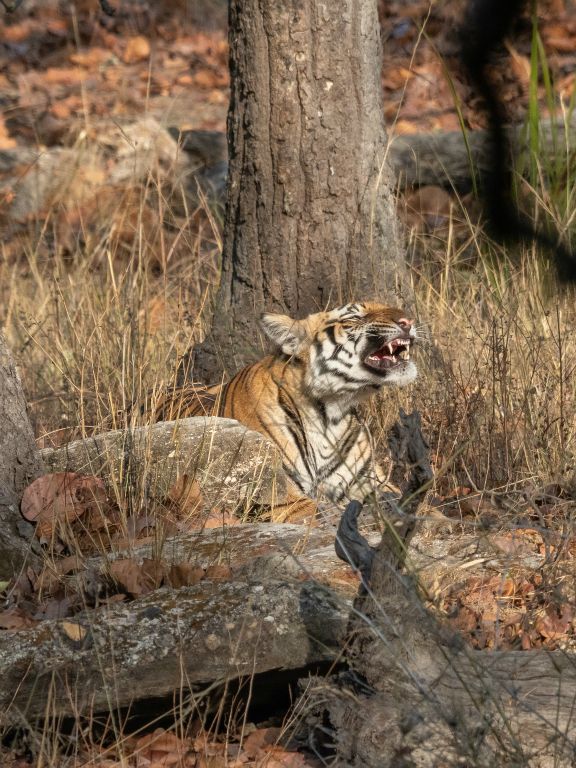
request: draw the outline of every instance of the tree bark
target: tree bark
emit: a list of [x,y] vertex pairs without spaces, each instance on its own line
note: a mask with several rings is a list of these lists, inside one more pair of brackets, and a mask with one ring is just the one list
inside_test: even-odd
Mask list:
[[298,317],[350,299],[377,298],[404,305],[410,300],[385,156],[386,140],[380,85],[381,53],[376,0],[335,0],[331,3],[308,0],[231,0],[229,21],[231,98],[228,120],[229,168],[221,279],[214,306],[213,329],[195,355],[194,378],[215,382],[223,371],[232,372],[261,354],[258,348],[257,317],[262,310],[287,312]]
[[24,488],[43,472],[42,463],[36,445],[31,425],[26,410],[26,405],[19,376],[9,349],[2,334],[0,333],[0,532],[0,580],[10,579],[25,562],[33,562],[35,558],[31,551],[29,538],[33,528],[20,516],[19,505]]

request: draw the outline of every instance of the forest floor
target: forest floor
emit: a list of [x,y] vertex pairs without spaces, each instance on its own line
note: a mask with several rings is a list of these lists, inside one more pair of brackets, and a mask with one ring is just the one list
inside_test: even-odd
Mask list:
[[[159,154],[154,168],[129,181],[117,171],[127,127],[151,117],[167,128],[224,131],[229,94],[225,0],[190,3],[115,0],[116,15],[106,16],[96,0],[67,3],[24,1],[15,13],[0,16],[0,224],[5,232],[0,253],[0,321],[19,363],[39,446],[56,446],[114,423],[115,414],[127,405],[126,381],[135,395],[172,377],[179,358],[201,334],[200,311],[216,280],[221,242],[221,209],[202,199],[192,204],[169,186],[170,169]],[[537,259],[529,246],[510,254],[488,240],[476,207],[448,188],[408,191],[398,209],[407,224],[407,245],[420,316],[427,321],[443,362],[422,372],[420,384],[393,397],[394,404],[421,409],[437,476],[426,507],[423,538],[450,534],[456,550],[465,539],[469,567],[427,586],[430,606],[476,648],[525,649],[573,649],[576,642],[575,498],[576,414],[576,306],[570,290],[560,291],[545,256]],[[381,17],[385,55],[382,77],[385,115],[391,135],[481,128],[485,124],[479,100],[463,80],[458,63],[458,24],[464,2],[383,2]],[[572,116],[576,78],[576,15],[569,0],[540,2],[537,19],[523,18],[493,70],[510,123],[524,123],[535,104],[539,118]],[[62,759],[62,765],[135,766],[314,766],[314,759],[276,745],[281,725],[261,719],[234,748],[195,722],[186,734],[163,727],[125,736],[121,760],[107,739]],[[560,170],[542,162],[520,193],[535,220],[546,214],[568,238],[575,211],[573,149],[567,142]],[[30,168],[25,152],[74,152],[81,174],[57,194],[22,201],[14,190]],[[0,603],[0,631],[21,631],[52,614],[62,595],[44,595],[32,609],[33,579],[21,592],[28,607]],[[53,765],[28,746],[26,755],[17,741],[0,754],[4,766]],[[367,413],[381,447],[386,424],[380,406]],[[119,579],[118,599],[137,598]],[[51,539],[50,520],[42,535]],[[75,554],[62,547],[62,558]]]

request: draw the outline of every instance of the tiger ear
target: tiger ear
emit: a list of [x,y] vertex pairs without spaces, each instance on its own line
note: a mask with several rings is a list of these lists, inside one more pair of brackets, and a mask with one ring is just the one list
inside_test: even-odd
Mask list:
[[261,314],[260,323],[261,327],[270,340],[274,342],[284,353],[290,355],[297,354],[301,349],[306,336],[306,330],[303,324],[299,321],[293,319],[286,315],[267,313]]

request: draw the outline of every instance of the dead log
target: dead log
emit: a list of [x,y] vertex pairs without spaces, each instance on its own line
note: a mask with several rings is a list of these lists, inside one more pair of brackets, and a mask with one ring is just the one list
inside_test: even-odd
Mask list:
[[[341,766],[417,766],[421,768],[468,765],[489,768],[493,766],[516,766],[524,768],[572,768],[576,763],[576,728],[573,715],[576,686],[576,665],[574,656],[560,651],[477,652],[465,648],[459,653],[446,646],[410,642],[414,639],[405,635],[403,644],[412,649],[411,659],[387,665],[382,671],[388,682],[385,689],[368,696],[360,694],[351,703],[349,686],[339,691],[335,686],[327,695],[325,680],[319,690],[324,705],[317,707],[317,714],[326,712],[326,698],[331,697],[329,710]],[[313,692],[307,704],[314,708]],[[394,650],[389,648],[389,659]]]
[[257,523],[193,533],[163,542],[142,542],[127,550],[87,559],[73,576],[60,580],[86,592],[104,584],[112,560],[129,557],[138,562],[151,557],[164,567],[184,563],[203,568],[216,564],[230,566],[229,579],[205,580],[190,588],[162,588],[131,603],[84,611],[65,621],[45,621],[30,630],[0,632],[0,667],[3,684],[0,688],[0,723],[13,724],[49,714],[69,715],[86,714],[199,684],[223,681],[273,669],[296,669],[338,658],[357,582],[350,569],[335,557],[332,532],[298,525]]
[[[473,179],[477,180],[489,170],[493,159],[489,147],[490,137],[486,131],[468,131],[466,136],[460,131],[400,135],[393,138],[389,148],[389,160],[401,188],[430,185],[452,188],[460,192],[469,192],[473,187]],[[576,138],[576,119],[574,115],[566,128],[562,121],[541,121],[539,129],[540,153],[550,155],[558,152],[558,148],[566,145],[566,130],[571,144]],[[516,158],[529,152],[528,135],[524,125],[511,125],[504,130]]]
[[350,568],[335,556],[333,531],[296,524],[278,523],[251,523],[195,532],[159,541],[155,539],[134,542],[132,546],[100,556],[87,558],[79,567],[76,577],[83,589],[82,581],[86,574],[94,581],[101,582],[108,572],[110,563],[118,559],[130,558],[140,565],[145,559],[157,560],[167,567],[184,563],[205,569],[213,565],[224,565],[230,567],[234,578],[264,579],[281,577],[287,579],[313,579],[333,588],[351,600],[354,596],[358,583]]
[[[468,132],[465,138],[461,131],[440,131],[432,133],[419,133],[396,136],[391,141],[387,151],[388,161],[395,174],[398,186],[402,188],[430,185],[453,188],[463,193],[472,190],[472,178],[477,178],[490,167],[491,157],[487,148],[488,134],[481,130]],[[194,131],[171,129],[172,135],[180,138],[184,150],[190,155],[191,161],[197,167],[201,166],[203,175],[210,176],[210,167],[219,180],[222,196],[224,190],[221,182],[226,161],[226,148],[225,135],[214,132]],[[566,143],[564,124],[559,122],[542,121],[540,127],[541,152],[551,153]],[[524,126],[508,126],[507,135],[516,154],[528,151]],[[576,118],[573,117],[568,126],[571,143],[576,137]]]
[[20,515],[19,505],[23,490],[33,480],[42,473],[42,463],[36,446],[32,429],[26,410],[26,405],[19,376],[11,354],[1,333],[0,336],[0,537],[0,580],[10,579],[25,562],[32,563],[37,559],[31,550],[30,539],[32,528]]
[[313,729],[316,722],[325,734],[327,718],[332,725],[338,764],[365,768],[458,766],[464,764],[476,766],[573,766],[576,758],[576,724],[573,714],[576,697],[576,656],[559,651],[481,652],[465,646],[461,638],[447,630],[423,604],[417,573],[408,573],[404,566],[419,494],[425,486],[429,472],[426,446],[421,436],[417,417],[403,417],[396,429],[396,443],[410,470],[403,503],[389,517],[389,526],[374,554],[369,587],[356,599],[350,627],[348,660],[352,671],[331,687],[324,681],[308,691],[308,725]]
[[163,588],[128,605],[116,605],[79,615],[69,622],[47,621],[30,630],[0,633],[0,667],[2,674],[0,693],[0,722],[11,724],[57,715],[85,715],[126,705],[143,698],[160,696],[196,685],[221,681],[274,669],[296,669],[339,657],[351,602],[314,581],[239,579],[226,582],[205,580],[194,586],[176,590]]
[[283,502],[286,497],[286,479],[277,450],[259,434],[248,429],[234,420],[196,417],[170,422],[163,422],[127,430],[116,430],[71,443],[58,449],[47,448],[40,451],[48,471],[70,471],[100,476],[119,497],[125,496],[138,511],[146,509],[151,500],[164,498],[177,479],[184,475],[199,482],[206,507],[213,505],[230,507],[239,510],[253,506],[269,506]]

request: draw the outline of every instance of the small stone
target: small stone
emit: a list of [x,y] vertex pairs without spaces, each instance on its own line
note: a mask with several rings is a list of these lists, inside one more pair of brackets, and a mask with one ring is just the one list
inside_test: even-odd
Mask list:
[[205,645],[209,650],[214,651],[220,647],[221,643],[220,639],[214,634],[209,634],[205,639]]

